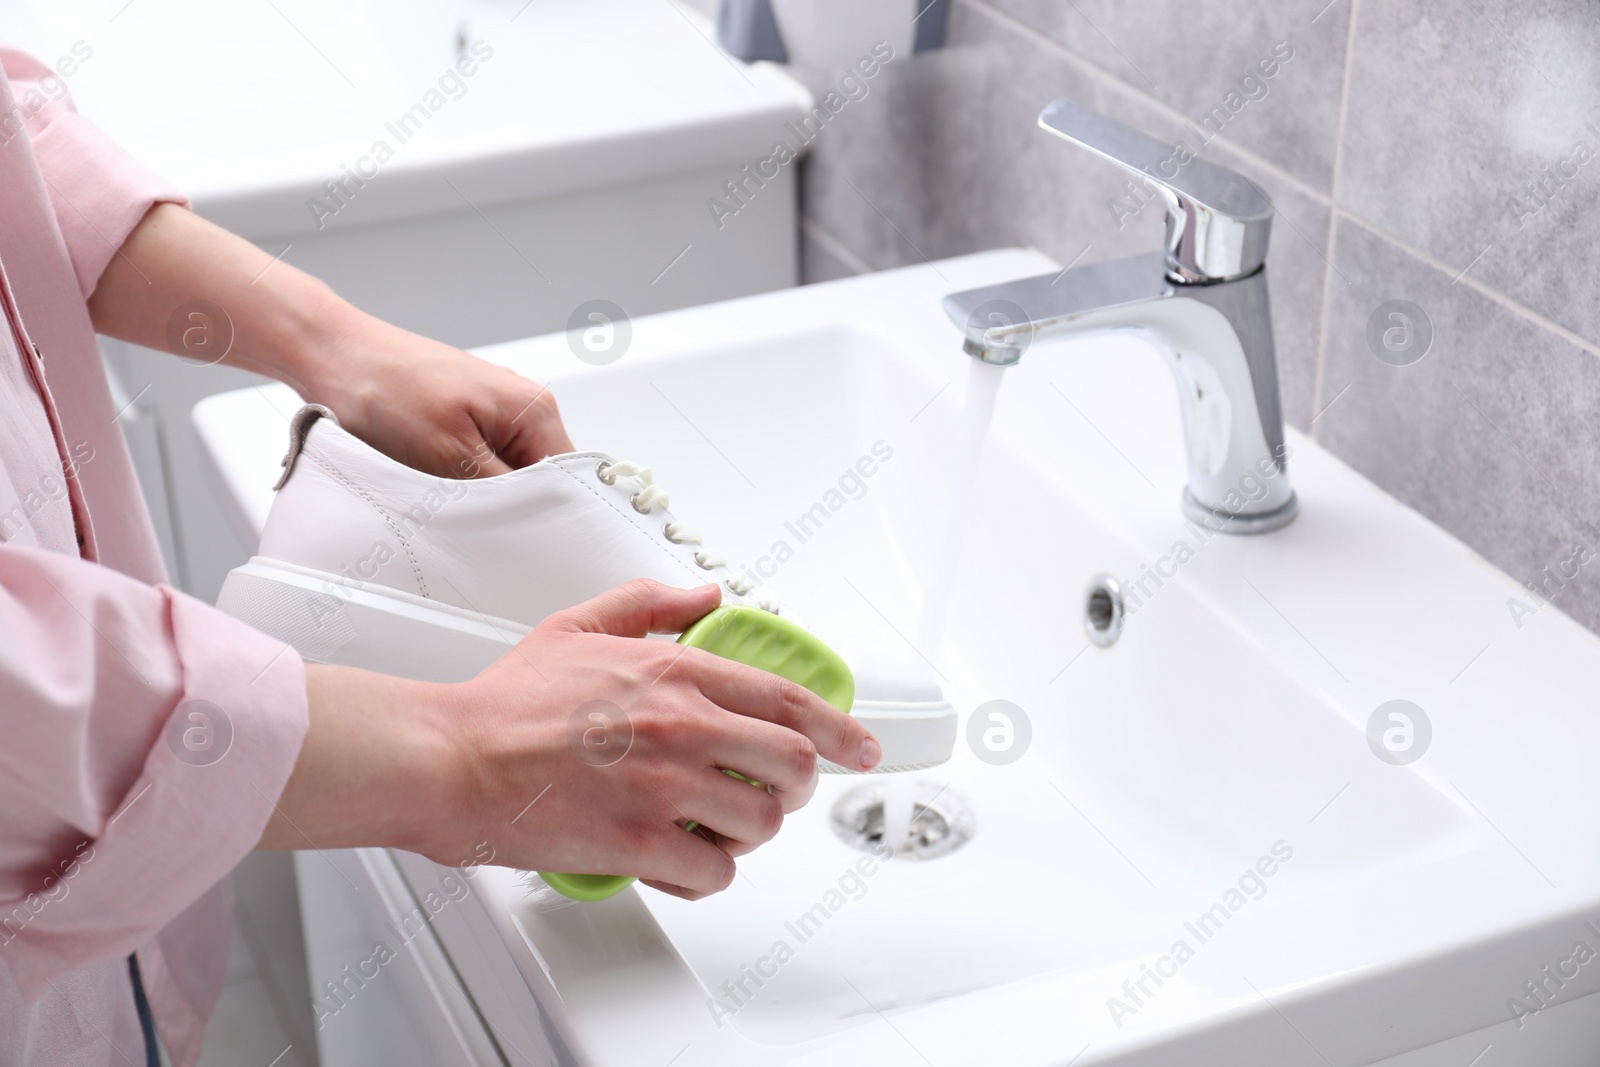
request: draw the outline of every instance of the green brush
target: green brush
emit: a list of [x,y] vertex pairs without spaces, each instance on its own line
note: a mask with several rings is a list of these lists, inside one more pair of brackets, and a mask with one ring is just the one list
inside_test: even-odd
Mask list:
[[[847,714],[854,703],[854,679],[849,668],[835,652],[804,628],[769,612],[745,605],[723,605],[700,619],[680,636],[679,643],[779,675],[806,688]],[[637,879],[627,876],[539,872],[545,883],[566,897],[583,902],[601,901],[615,895]],[[730,770],[725,772],[742,780],[750,780]],[[690,822],[684,829],[693,830],[697,824]]]

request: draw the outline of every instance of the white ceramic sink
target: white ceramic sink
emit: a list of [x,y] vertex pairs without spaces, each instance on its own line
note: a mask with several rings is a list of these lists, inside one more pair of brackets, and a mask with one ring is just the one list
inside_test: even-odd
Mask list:
[[[691,904],[638,888],[602,904],[549,907],[506,870],[487,869],[474,884],[481,909],[440,918],[440,933],[509,1060],[536,1062],[546,1041],[586,1064],[1369,1064],[1498,1025],[1497,1063],[1522,1062],[1507,1001],[1569,956],[1600,919],[1600,802],[1592,775],[1600,734],[1590,695],[1600,668],[1600,641],[1549,606],[1516,624],[1506,602],[1526,598],[1517,584],[1297,433],[1288,434],[1301,516],[1275,534],[1200,540],[1178,511],[1185,470],[1174,386],[1157,353],[1124,336],[1035,345],[1006,376],[970,503],[948,632],[934,659],[964,712],[994,698],[1015,702],[1031,721],[1032,744],[1016,763],[992,767],[961,744],[952,764],[912,776],[971,808],[977,832],[963,848],[934,860],[875,863],[869,876],[828,824],[831,804],[869,779],[832,777],[722,896]],[[577,443],[652,464],[677,513],[705,531],[722,554],[754,564],[784,541],[793,552],[769,580],[813,616],[869,611],[887,643],[912,637],[957,488],[951,471],[971,364],[938,302],[948,292],[1052,269],[1037,252],[1002,251],[637,320],[626,356],[606,368],[585,366],[560,335],[486,349],[485,356],[552,383]],[[293,398],[271,391],[208,399],[195,416],[246,526],[259,524]],[[1149,592],[1112,647],[1090,647],[1083,625],[1085,583],[1102,571],[1134,584],[1184,540],[1195,552]],[[1430,747],[1408,766],[1379,760],[1366,738],[1373,710],[1394,698],[1416,702],[1432,724]],[[893,451],[807,540],[791,527],[879,442]],[[1600,966],[1586,965],[1549,998],[1564,1003],[1600,989]],[[438,874],[412,856],[401,863],[416,886]],[[804,941],[791,925],[821,903]]]

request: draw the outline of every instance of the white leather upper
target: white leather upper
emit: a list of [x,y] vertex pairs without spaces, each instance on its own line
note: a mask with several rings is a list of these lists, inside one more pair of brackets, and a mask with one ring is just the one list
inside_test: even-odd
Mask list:
[[[675,518],[659,507],[647,515],[634,508],[627,478],[606,485],[598,470],[613,459],[600,452],[566,453],[497,477],[469,480],[438,479],[399,464],[348,433],[327,417],[313,422],[268,515],[258,552],[259,556],[380,585],[527,626],[629,580],[645,577],[682,588],[720,581],[725,603],[746,600],[727,585],[737,572],[723,567],[703,568],[695,561],[696,546],[671,542],[663,531]],[[858,643],[845,634],[820,634],[850,663],[856,676],[858,701],[884,705],[942,703],[943,697],[929,670],[901,649]]]
[[312,426],[294,470],[274,502],[261,538],[261,556],[388,586],[467,609],[529,625],[631,578],[648,577],[679,587],[691,587],[727,577],[697,566],[691,546],[672,544],[661,531],[673,518],[660,510],[647,516],[632,508],[626,486],[603,484],[595,472],[612,458],[595,452],[565,454],[498,477],[472,480],[439,479],[414,471],[373,450],[326,418]]

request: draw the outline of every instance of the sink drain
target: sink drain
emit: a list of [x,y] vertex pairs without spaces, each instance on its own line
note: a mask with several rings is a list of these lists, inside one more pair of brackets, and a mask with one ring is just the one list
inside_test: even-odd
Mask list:
[[1119,584],[1115,578],[1105,574],[1101,574],[1092,579],[1087,589],[1084,612],[1084,627],[1091,642],[1102,647],[1111,646],[1121,634],[1125,619],[1124,603]]
[[831,810],[831,825],[837,836],[847,844],[863,852],[880,852],[884,844],[894,849],[895,857],[927,861],[947,854],[963,846],[975,834],[975,820],[968,804],[947,786],[925,781],[907,782],[892,780],[858,787],[840,797]]

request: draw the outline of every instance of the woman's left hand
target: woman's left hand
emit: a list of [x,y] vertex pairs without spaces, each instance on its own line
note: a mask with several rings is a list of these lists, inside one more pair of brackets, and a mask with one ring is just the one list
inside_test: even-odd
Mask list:
[[[541,385],[454,348],[384,322],[348,304],[323,283],[173,203],[155,205],[130,234],[100,278],[88,305],[97,332],[156,349],[169,346],[173,319],[198,303],[206,305],[228,338],[220,362],[271,376],[292,386],[306,401],[329,406],[348,430],[398,461],[440,477],[471,478],[500,474],[573,449],[551,393]],[[173,353],[205,360],[210,353],[177,351]]]
[[334,330],[307,383],[305,400],[332,408],[344,428],[403,464],[443,478],[475,478],[495,475],[535,463],[548,456],[574,450],[551,392],[543,385],[453,347],[404,330],[358,312]]

